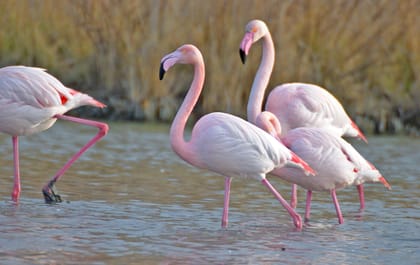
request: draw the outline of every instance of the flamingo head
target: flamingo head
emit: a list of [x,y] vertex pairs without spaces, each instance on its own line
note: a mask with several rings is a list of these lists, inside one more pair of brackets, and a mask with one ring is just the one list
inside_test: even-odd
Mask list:
[[246,56],[247,56],[252,45],[252,44],[256,42],[267,34],[269,34],[269,32],[268,28],[264,22],[260,20],[254,19],[256,20],[251,20],[246,26],[245,30],[245,34],[240,45],[240,47],[239,51],[242,62],[245,63],[246,61]]
[[159,75],[159,79],[162,80],[165,74],[170,68],[176,64],[194,64],[202,62],[203,60],[201,53],[198,48],[193,45],[189,44],[185,44],[180,47],[171,53],[170,53],[163,57],[161,61]]
[[276,116],[272,113],[268,111],[262,111],[257,117],[255,123],[256,126],[262,129],[267,132],[279,141],[281,142],[281,125],[279,121]]

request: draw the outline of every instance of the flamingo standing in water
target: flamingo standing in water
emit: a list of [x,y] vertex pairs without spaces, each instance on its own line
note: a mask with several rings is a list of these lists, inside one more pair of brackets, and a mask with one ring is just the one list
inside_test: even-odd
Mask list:
[[[265,109],[275,115],[278,119],[282,127],[282,134],[285,135],[289,130],[300,127],[312,127],[323,128],[338,136],[357,137],[367,142],[366,138],[356,124],[353,122],[337,99],[330,93],[326,90],[314,84],[296,83],[288,83],[275,87],[268,96]],[[264,95],[266,89],[274,66],[275,54],[274,46],[271,35],[266,24],[260,20],[252,20],[246,26],[246,31],[240,45],[240,57],[244,64],[247,56],[252,45],[262,39],[262,59],[253,83],[247,107],[247,115],[248,121],[255,124],[258,114],[261,112]],[[361,182],[357,187],[359,195],[360,205],[361,210],[365,208],[363,185]],[[293,184],[292,193],[291,206],[295,209],[297,201],[297,195],[296,186]]]
[[309,177],[292,168],[275,168],[272,173],[287,181],[297,184],[307,190],[307,195],[305,215],[305,222],[309,221],[310,213],[310,206],[312,195],[312,191],[329,191],[332,197],[336,210],[339,224],[343,224],[343,218],[337,198],[336,191],[349,185],[367,182],[382,182],[386,188],[391,189],[390,185],[377,169],[369,162],[364,159],[352,146],[342,138],[335,135],[322,128],[318,128],[302,127],[290,130],[285,136],[281,136],[281,125],[275,115],[269,111],[264,111],[257,116],[256,125],[268,132],[280,141],[310,165],[317,172],[316,176]]
[[266,179],[266,174],[274,169],[288,165],[299,168],[309,174],[314,174],[313,170],[302,160],[268,133],[238,117],[226,113],[216,112],[208,114],[199,119],[193,128],[190,141],[185,141],[184,134],[186,123],[195,105],[202,90],[205,76],[205,67],[201,52],[194,45],[186,44],[162,58],[159,76],[161,80],[167,70],[176,64],[192,64],[194,68],[194,77],[187,94],[173,121],[170,131],[170,139],[172,148],[178,156],[195,167],[209,170],[225,176],[225,184],[224,205],[222,217],[222,227],[226,227],[228,222],[229,195],[232,177],[247,178],[253,178],[262,182],[275,196],[290,214],[296,227],[300,229],[302,225],[301,218]]
[[108,124],[64,115],[67,111],[85,105],[89,105],[102,108],[106,106],[105,105],[86,94],[77,91],[66,87],[57,79],[40,68],[21,66],[9,66],[0,68],[0,132],[8,134],[12,136],[14,164],[14,185],[12,195],[12,200],[18,202],[21,190],[19,164],[18,137],[41,132],[49,128],[59,119],[65,120],[98,128],[99,132],[68,161],[42,189],[45,199],[48,203],[61,201],[61,197],[54,192],[54,184],[65,172],[84,152],[101,138],[107,134],[108,128]]

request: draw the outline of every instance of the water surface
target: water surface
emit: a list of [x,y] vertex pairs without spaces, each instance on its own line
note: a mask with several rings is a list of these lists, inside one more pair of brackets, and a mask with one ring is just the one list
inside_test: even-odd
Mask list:
[[[420,161],[420,139],[399,137],[369,137],[369,146],[359,141],[352,142],[362,154],[377,166],[392,185],[392,191],[388,191],[380,184],[365,185],[366,209],[362,214],[358,210],[358,197],[355,187],[339,190],[338,194],[345,220],[344,225],[338,225],[334,208],[328,193],[314,193],[311,221],[302,231],[295,231],[290,218],[271,194],[259,183],[253,180],[233,180],[232,185],[229,226],[226,230],[219,227],[223,202],[223,177],[190,166],[178,158],[170,149],[167,126],[130,123],[111,123],[109,135],[87,152],[65,175],[56,186],[64,201],[60,204],[45,205],[40,189],[70,156],[75,152],[95,133],[95,129],[75,126],[65,122],[58,122],[53,128],[41,134],[20,138],[22,191],[20,204],[16,205],[9,200],[12,187],[12,150],[10,137],[0,134],[0,173],[0,264],[401,264],[419,264],[420,256],[420,202],[420,190],[418,165]],[[285,197],[289,197],[290,185],[271,176],[270,180]],[[304,211],[304,191],[300,188],[298,210],[301,215]]]

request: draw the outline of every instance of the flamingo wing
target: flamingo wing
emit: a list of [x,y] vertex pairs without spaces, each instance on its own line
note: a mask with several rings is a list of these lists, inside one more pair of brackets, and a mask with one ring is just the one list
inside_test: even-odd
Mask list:
[[52,76],[46,73],[43,69],[39,68],[20,66],[10,66],[8,67],[0,68],[0,122],[1,126],[0,131],[12,135],[26,135],[38,132],[49,128],[56,120],[51,118],[56,114],[66,112],[62,104],[62,99],[66,94],[70,95],[70,91]]
[[342,138],[330,133],[324,129],[314,128],[306,128],[302,127],[291,130],[286,136],[282,138],[283,143],[304,160],[317,172],[316,176],[306,176],[300,172],[295,170],[289,170],[282,167],[278,173],[286,177],[286,180],[293,182],[307,189],[314,190],[328,190],[345,187],[353,183],[356,177],[354,169],[355,165],[346,155],[342,150],[341,144]]
[[270,94],[267,100],[266,110],[272,112],[277,116],[281,123],[285,133],[289,130],[300,127],[311,127],[324,128],[335,134],[340,136],[346,133],[348,127],[352,127],[352,122],[342,106],[335,97],[325,90],[316,85],[299,83],[290,83],[276,87]]
[[8,66],[0,69],[0,100],[4,103],[19,103],[19,104],[32,106],[38,108],[45,108],[60,105],[69,98],[72,98],[72,90],[67,88],[58,80],[50,74],[46,73],[44,69],[32,67],[20,66]]
[[226,176],[258,177],[285,163],[291,159],[290,151],[267,133],[255,126],[241,119],[231,115],[223,113],[211,113],[199,120],[193,130],[191,141],[195,147],[195,152],[199,157],[199,162],[201,166]]

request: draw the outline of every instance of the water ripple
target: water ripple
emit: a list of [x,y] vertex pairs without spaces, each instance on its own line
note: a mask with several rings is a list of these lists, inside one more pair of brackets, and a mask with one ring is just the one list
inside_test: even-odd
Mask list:
[[[420,190],[418,167],[420,144],[418,139],[391,137],[369,137],[369,145],[359,142],[352,143],[382,171],[394,188],[389,192],[378,184],[366,184],[366,211],[359,213],[357,192],[354,186],[337,192],[345,219],[344,225],[337,225],[334,207],[328,193],[314,193],[311,220],[302,231],[296,231],[284,209],[260,183],[251,180],[241,181],[234,179],[232,183],[231,203],[228,229],[220,229],[220,223],[223,201],[223,178],[212,173],[194,168],[179,159],[170,149],[167,126],[151,126],[121,123],[111,124],[111,130],[108,136],[85,154],[66,174],[56,186],[66,202],[55,205],[44,205],[40,190],[42,186],[69,157],[96,132],[90,128],[76,128],[66,123],[59,123],[46,133],[22,138],[21,143],[22,198],[19,205],[10,202],[12,167],[10,139],[1,135],[2,167],[0,213],[0,264],[234,264],[416,264],[420,259],[419,248]],[[269,179],[286,198],[290,192],[290,185],[275,178]],[[299,188],[298,213],[303,214],[305,192]]]

